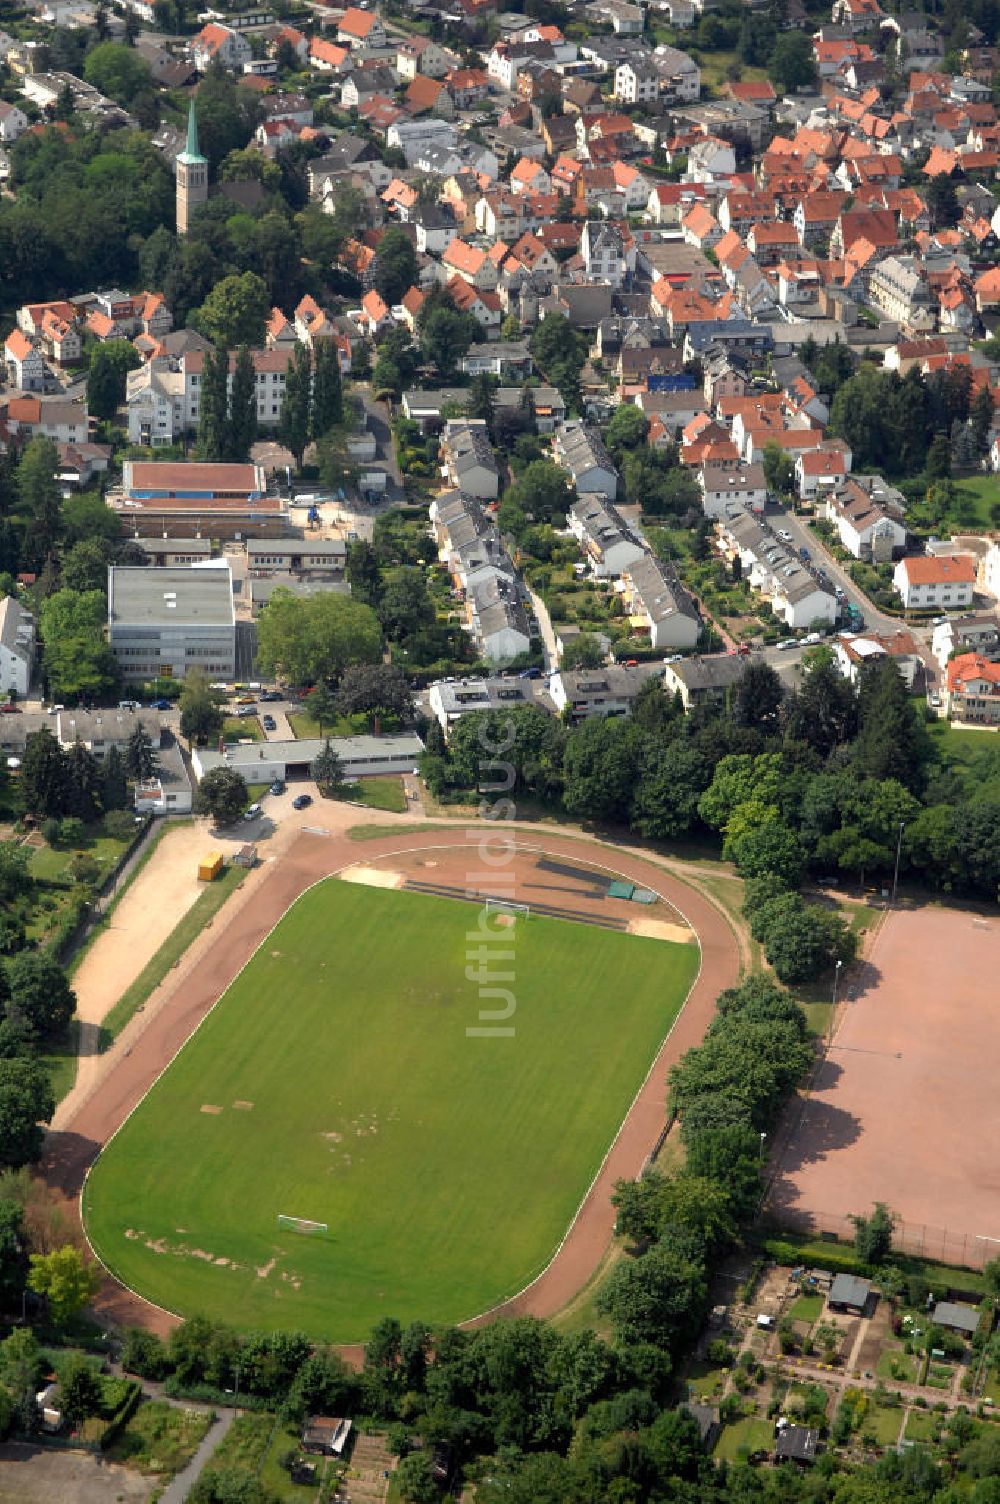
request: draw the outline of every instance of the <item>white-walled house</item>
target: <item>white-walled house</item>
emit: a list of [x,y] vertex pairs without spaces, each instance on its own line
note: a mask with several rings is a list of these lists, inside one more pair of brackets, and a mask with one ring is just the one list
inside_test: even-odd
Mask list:
[[960,554],[939,556],[925,555],[908,556],[899,561],[894,569],[893,583],[906,609],[922,610],[963,608],[972,604],[976,579],[976,562],[973,556]]
[[567,523],[569,530],[579,542],[593,576],[600,578],[614,578],[645,555],[646,550],[631,532],[614,506],[602,496],[583,494],[568,512]]
[[0,692],[6,701],[13,694],[23,701],[29,693],[35,652],[35,635],[34,618],[13,596],[6,596],[0,603]]
[[905,545],[907,534],[901,511],[893,501],[898,492],[882,483],[880,477],[855,477],[827,496],[823,506],[823,514],[836,528],[841,545],[859,560],[886,562]]
[[681,583],[674,565],[645,552],[623,572],[621,586],[633,627],[649,633],[652,648],[670,650],[695,648],[701,631],[701,620],[691,597]]

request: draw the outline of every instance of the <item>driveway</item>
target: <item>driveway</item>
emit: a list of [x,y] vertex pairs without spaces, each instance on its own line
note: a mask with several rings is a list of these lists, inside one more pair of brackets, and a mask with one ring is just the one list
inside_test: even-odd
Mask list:
[[548,611],[542,599],[526,585],[540,629],[546,674],[557,672],[559,664],[555,634]]

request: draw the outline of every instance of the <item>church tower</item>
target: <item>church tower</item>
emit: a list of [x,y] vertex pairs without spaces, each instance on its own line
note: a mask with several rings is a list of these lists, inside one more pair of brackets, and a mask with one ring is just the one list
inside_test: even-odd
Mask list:
[[176,230],[179,235],[187,233],[193,213],[208,198],[208,162],[199,150],[194,98],[190,101],[186,148],[176,158]]

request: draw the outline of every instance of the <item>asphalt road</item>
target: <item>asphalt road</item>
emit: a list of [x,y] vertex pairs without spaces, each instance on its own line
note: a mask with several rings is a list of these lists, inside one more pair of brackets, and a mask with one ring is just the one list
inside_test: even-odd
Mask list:
[[812,563],[825,570],[833,584],[841,587],[847,599],[861,611],[866,627],[872,630],[889,632],[899,630],[903,623],[898,618],[886,615],[877,609],[854,583],[844,566],[829,553],[820,540],[801,519],[780,508],[769,507],[765,518],[775,530],[784,530],[790,533],[796,549],[806,548],[811,556]]

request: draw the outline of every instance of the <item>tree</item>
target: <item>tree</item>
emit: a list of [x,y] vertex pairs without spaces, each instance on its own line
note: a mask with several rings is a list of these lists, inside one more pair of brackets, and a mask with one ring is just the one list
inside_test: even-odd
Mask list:
[[68,814],[85,825],[96,819],[100,811],[100,771],[96,759],[77,736],[67,754],[68,798]]
[[435,623],[436,617],[434,606],[428,590],[424,571],[418,565],[400,565],[388,571],[385,576],[377,608],[378,619],[386,636],[390,641],[404,642]]
[[15,1327],[7,1339],[0,1344],[0,1374],[5,1389],[12,1395],[21,1430],[29,1433],[37,1427],[38,1413],[35,1397],[39,1387],[39,1381],[44,1370],[38,1344],[30,1327]]
[[755,935],[762,941],[767,958],[779,979],[789,985],[799,985],[830,971],[838,959],[844,962],[853,958],[855,938],[843,920],[813,904],[807,904],[798,894],[790,893],[766,904],[755,917]]
[[55,1102],[49,1077],[44,1067],[35,1060],[26,1058],[0,1059],[0,1168],[17,1169],[40,1158],[44,1140],[42,1125],[50,1120],[55,1109]]
[[441,1496],[434,1474],[431,1456],[422,1450],[403,1457],[398,1466],[395,1477],[400,1497],[408,1504],[437,1504]]
[[955,183],[948,173],[939,173],[932,177],[926,188],[926,201],[931,220],[931,230],[955,227],[961,212]]
[[642,737],[625,719],[596,717],[585,721],[569,736],[563,759],[564,792],[563,803],[569,813],[591,820],[622,821],[627,817],[637,780]]
[[362,713],[372,716],[389,716],[407,720],[413,713],[413,696],[405,676],[397,666],[381,663],[352,665],[345,670],[338,685],[336,700],[337,711],[345,715]]
[[617,460],[623,452],[639,449],[645,446],[648,430],[648,419],[641,409],[631,403],[622,403],[615,409],[605,435],[608,449]]
[[313,439],[318,439],[332,428],[341,424],[344,416],[342,379],[339,350],[334,340],[320,340],[315,347],[312,388],[311,428]]
[[800,689],[787,703],[786,732],[789,738],[806,742],[822,757],[826,757],[835,747],[851,740],[855,733],[857,722],[857,703],[853,685],[829,662],[820,662],[808,668]]
[[550,460],[538,460],[530,463],[507,493],[502,506],[517,506],[536,523],[563,519],[576,500],[576,489],[563,468]]
[[42,664],[51,696],[73,704],[82,699],[100,702],[108,697],[118,683],[119,669],[115,655],[106,640],[107,604],[104,592],[97,590],[81,592],[64,588],[49,596],[41,605],[39,621],[43,642]]
[[224,348],[206,350],[203,363],[199,411],[198,444],[201,453],[210,460],[219,459],[226,453],[228,437],[228,351]]
[[[270,312],[270,300],[266,283],[252,271],[225,276],[216,284],[192,317],[201,331],[215,344],[226,350],[244,344],[254,349],[263,345],[265,325]],[[201,90],[199,91],[199,120],[202,116]]]
[[312,397],[312,364],[309,349],[303,344],[296,341],[287,370],[285,391],[278,429],[279,440],[288,448],[294,457],[297,468],[301,468],[304,453],[309,440]]
[[337,797],[345,782],[343,766],[340,758],[327,737],[322,751],[311,765],[311,775],[326,797]]
[[923,781],[923,766],[929,754],[927,734],[921,726],[900,671],[894,661],[887,657],[867,664],[859,678],[858,697],[859,730],[851,752],[854,764],[861,776],[879,780],[892,778],[913,791],[918,791]]
[[381,588],[381,576],[378,555],[373,545],[366,540],[359,539],[348,545],[345,570],[345,576],[350,586],[353,597],[369,605],[377,606]]
[[308,698],[308,707],[310,716],[317,722],[321,737],[324,725],[329,725],[336,719],[338,712],[337,698],[329,687],[324,683],[320,682],[313,689]]
[[73,1245],[66,1245],[47,1254],[31,1254],[28,1286],[38,1294],[46,1297],[53,1320],[58,1324],[66,1322],[78,1313],[96,1293],[102,1279],[97,1264],[86,1262],[80,1252]]
[[128,801],[124,762],[117,746],[111,744],[104,759],[101,774],[100,802],[105,812],[125,811]]
[[565,670],[578,669],[594,669],[600,666],[605,656],[598,638],[593,633],[581,632],[575,637],[570,639],[565,646],[560,666]]
[[795,468],[790,455],[775,440],[770,440],[764,445],[763,456],[763,466],[766,483],[773,492],[786,495],[793,493],[795,482]]
[[813,84],[816,74],[811,41],[802,31],[786,31],[779,34],[767,64],[768,77],[779,91],[792,92]]
[[222,730],[224,718],[220,705],[220,695],[211,689],[207,675],[201,670],[193,670],[187,675],[179,700],[181,733],[189,742],[205,745],[210,741],[217,739]]
[[0,1200],[0,1310],[11,1311],[20,1300],[26,1281],[27,1259],[22,1207],[17,1200],[3,1196]]
[[247,785],[242,775],[235,769],[220,765],[206,773],[198,787],[195,804],[197,812],[209,814],[217,827],[226,828],[236,823],[247,805],[248,799]]
[[17,469],[17,487],[22,506],[31,519],[31,527],[26,542],[26,553],[33,564],[39,567],[52,552],[61,538],[63,530],[60,489],[56,477],[59,465],[58,450],[50,438],[38,435],[26,445]]
[[37,819],[58,818],[67,812],[69,796],[69,782],[66,756],[56,739],[46,727],[27,737],[20,777],[20,787],[26,810]]
[[649,1341],[668,1346],[674,1341],[693,1334],[703,1314],[707,1285],[703,1263],[689,1254],[659,1243],[640,1258],[625,1258],[618,1263],[597,1296],[597,1309],[611,1317],[620,1340],[628,1343]]
[[855,1228],[855,1250],[859,1258],[865,1265],[876,1266],[883,1264],[891,1251],[894,1216],[883,1202],[876,1202],[870,1216],[853,1215],[849,1218]]
[[944,433],[937,433],[929,445],[926,455],[925,474],[929,480],[947,480],[951,473],[951,448],[948,435]]
[[232,376],[228,418],[224,451],[225,459],[232,461],[246,461],[257,436],[257,407],[256,374],[249,347],[244,344],[239,347]]
[[108,567],[114,557],[114,548],[110,541],[101,536],[75,542],[63,555],[60,568],[61,582],[64,588],[71,589],[81,593],[94,590],[105,592],[107,587]]
[[457,369],[459,361],[481,334],[481,327],[474,315],[460,312],[453,307],[440,307],[433,310],[422,326],[420,338],[420,348],[424,358],[433,364],[442,380],[450,380]]
[[775,670],[766,662],[749,662],[735,687],[731,710],[733,722],[738,726],[765,731],[771,731],[777,728],[784,692],[781,682]]
[[368,606],[347,596],[326,592],[304,600],[295,598],[288,591],[276,590],[258,620],[258,650],[261,667],[265,672],[278,674],[296,685],[337,679],[349,664],[379,662],[382,655],[382,638],[375,612]]
[[32,882],[29,867],[30,852],[28,848],[13,841],[0,841],[0,904],[7,905],[31,891]]
[[150,65],[139,53],[129,47],[108,41],[100,43],[87,54],[83,72],[85,80],[101,92],[127,107],[140,91],[149,87],[151,80]]
[[408,289],[417,281],[418,269],[414,245],[401,226],[393,225],[387,229],[379,243],[374,276],[374,286],[389,307],[398,304]]
[[110,340],[95,346],[91,353],[87,383],[87,401],[90,414],[108,422],[113,421],[126,393],[127,373],[141,365],[141,356],[132,344],[125,340]]
[[25,1026],[36,1039],[63,1039],[77,1008],[77,997],[59,963],[50,951],[23,951],[5,965],[10,996],[6,1005],[6,1014],[20,1026]]
[[156,766],[156,758],[150,737],[142,725],[138,724],[130,734],[125,753],[125,769],[129,777],[136,781],[146,781],[152,777]]
[[102,1396],[101,1386],[92,1364],[82,1353],[72,1353],[62,1361],[59,1373],[60,1407],[73,1424],[78,1424],[99,1410]]

